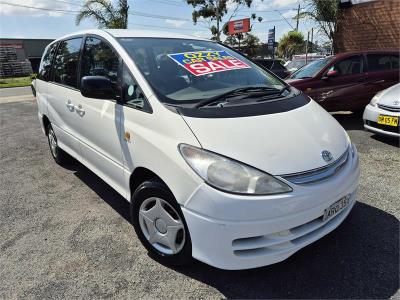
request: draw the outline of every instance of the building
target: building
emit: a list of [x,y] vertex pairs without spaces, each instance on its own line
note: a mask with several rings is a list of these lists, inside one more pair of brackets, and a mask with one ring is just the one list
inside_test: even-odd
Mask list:
[[39,68],[40,60],[46,46],[54,40],[48,39],[26,39],[4,38],[0,38],[0,77],[12,77],[29,75],[31,72],[37,73]]
[[335,47],[336,52],[368,50],[400,50],[400,0],[340,0],[340,14],[337,25],[337,30],[335,36]]

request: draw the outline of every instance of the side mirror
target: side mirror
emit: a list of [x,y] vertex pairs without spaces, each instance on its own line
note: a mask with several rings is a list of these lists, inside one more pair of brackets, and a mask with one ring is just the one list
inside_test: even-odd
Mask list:
[[328,79],[334,77],[338,75],[338,71],[336,70],[331,70],[329,71],[328,71],[324,77],[321,79]]
[[102,99],[115,99],[115,92],[112,87],[110,79],[102,76],[84,76],[81,80],[81,93],[84,97]]

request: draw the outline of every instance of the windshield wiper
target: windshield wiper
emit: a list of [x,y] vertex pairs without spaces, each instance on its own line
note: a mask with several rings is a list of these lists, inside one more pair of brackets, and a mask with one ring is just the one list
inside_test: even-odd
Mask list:
[[288,88],[285,86],[283,89],[279,89],[271,87],[267,87],[249,86],[251,87],[247,87],[237,88],[232,90],[212,97],[206,99],[199,102],[193,107],[198,108],[211,104],[215,104],[223,102],[229,102],[225,99],[230,98],[237,96],[244,95],[248,94],[250,96],[256,94],[279,94]]

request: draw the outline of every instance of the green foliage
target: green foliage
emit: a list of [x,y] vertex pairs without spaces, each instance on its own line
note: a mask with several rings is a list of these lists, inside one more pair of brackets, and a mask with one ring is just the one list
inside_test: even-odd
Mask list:
[[305,44],[304,37],[302,33],[297,31],[291,31],[283,35],[279,41],[278,48],[278,55],[281,57],[290,58],[292,55],[300,53],[304,51]]
[[0,88],[13,87],[17,87],[30,86],[31,83],[33,79],[33,75],[35,74],[30,75],[32,76],[19,77],[9,78],[0,79]]
[[128,24],[128,12],[129,8],[127,0],[118,0],[116,7],[114,7],[110,0],[86,0],[86,1],[76,19],[76,24],[79,25],[83,19],[92,19],[97,23],[99,28],[120,29],[126,29]]
[[[241,6],[245,6],[250,7],[253,1],[254,0],[186,0],[187,4],[191,5],[193,7],[192,18],[195,25],[198,22],[200,18],[207,20],[211,23],[216,23],[216,25],[212,25],[210,28],[214,40],[220,41],[220,36],[225,26],[220,26],[224,16],[228,13],[228,9],[227,5],[229,1],[234,4],[236,4],[236,7],[229,18],[229,20],[235,15]],[[251,16],[252,19],[256,19],[257,17],[254,13]],[[260,17],[259,21],[263,19]]]
[[339,4],[340,0],[305,0],[307,4],[306,11],[300,13],[299,18],[309,18],[315,21],[318,25],[321,33],[322,33],[333,43],[335,33],[337,28],[337,21],[339,17],[340,12],[339,8]]
[[258,51],[258,49],[260,45],[260,41],[258,37],[252,34],[248,33],[246,33],[245,35],[244,33],[243,46],[243,52],[250,56],[255,56]]
[[224,44],[226,44],[232,47],[237,48],[240,46],[240,51],[250,56],[254,56],[259,52],[261,45],[260,46],[260,41],[258,37],[250,33],[240,33],[238,34],[229,36],[225,39]]

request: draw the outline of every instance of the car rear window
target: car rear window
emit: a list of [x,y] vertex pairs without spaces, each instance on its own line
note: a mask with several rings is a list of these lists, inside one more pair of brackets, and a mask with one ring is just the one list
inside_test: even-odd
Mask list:
[[272,61],[264,60],[256,60],[257,63],[268,69],[270,69],[273,63]]
[[369,71],[381,71],[395,69],[399,69],[399,56],[394,54],[369,54],[367,55],[368,67]]
[[286,70],[286,69],[279,61],[275,61],[272,67],[272,69],[277,70]]

